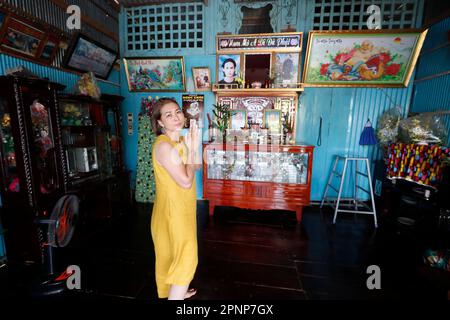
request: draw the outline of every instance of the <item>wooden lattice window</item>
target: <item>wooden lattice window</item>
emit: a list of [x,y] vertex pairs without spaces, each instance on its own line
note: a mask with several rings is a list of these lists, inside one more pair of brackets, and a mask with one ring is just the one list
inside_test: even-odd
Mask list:
[[170,49],[197,48],[203,48],[203,16],[204,8],[202,3],[183,3],[177,4],[171,4],[157,5],[129,8],[126,9],[126,28],[125,32],[126,36],[127,50],[147,50]]
[[366,10],[371,5],[375,5],[379,6],[381,14],[381,29],[415,28],[417,24],[419,5],[422,0],[315,0],[314,7],[313,30],[346,30],[367,29],[367,19],[370,17]]

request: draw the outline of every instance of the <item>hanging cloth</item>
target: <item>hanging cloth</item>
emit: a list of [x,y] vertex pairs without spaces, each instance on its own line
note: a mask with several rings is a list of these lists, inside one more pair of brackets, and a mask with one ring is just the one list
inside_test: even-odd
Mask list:
[[359,144],[362,145],[373,145],[377,144],[376,136],[375,135],[375,131],[371,124],[370,119],[368,119],[361,134]]

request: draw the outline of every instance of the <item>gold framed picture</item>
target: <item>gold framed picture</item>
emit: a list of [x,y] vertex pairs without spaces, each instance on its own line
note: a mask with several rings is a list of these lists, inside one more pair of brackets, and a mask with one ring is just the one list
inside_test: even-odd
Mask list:
[[304,69],[303,82],[305,86],[340,87],[346,86],[359,87],[407,87],[427,32],[427,30],[417,29],[407,29],[405,30],[379,30],[313,31],[309,32],[308,46]]
[[185,82],[184,61],[183,57],[147,57],[139,58],[137,57],[123,58],[128,83],[129,91],[132,92],[168,91],[185,91]]
[[269,132],[273,131],[277,132],[281,132],[281,110],[275,109],[268,109],[264,110],[264,127],[269,130]]
[[243,109],[235,109],[237,110],[232,110],[232,112],[230,124],[230,128],[232,129],[239,130],[247,126],[247,110]]
[[195,91],[209,91],[211,88],[211,80],[210,71],[209,67],[193,67],[192,69]]

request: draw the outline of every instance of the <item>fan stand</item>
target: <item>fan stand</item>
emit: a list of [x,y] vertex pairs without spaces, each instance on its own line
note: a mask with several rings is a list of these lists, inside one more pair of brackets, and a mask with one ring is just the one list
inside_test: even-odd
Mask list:
[[[43,245],[43,257],[45,272],[40,278],[32,287],[32,296],[47,296],[61,294],[68,290],[66,279],[71,275],[64,270],[59,276],[55,275],[54,254],[54,247],[64,247],[70,242],[78,215],[79,199],[74,195],[63,195],[57,202],[49,219],[39,219],[37,222],[42,228],[47,230],[47,238]],[[62,235],[60,240],[58,231],[62,231]]]
[[[44,259],[43,269],[44,273],[33,283],[31,295],[36,297],[43,296],[48,296],[60,294],[67,290],[66,279],[60,280],[56,280],[60,278],[55,275],[54,264],[54,248],[47,243],[43,245],[43,255]],[[43,219],[38,222],[42,225],[50,223],[54,223],[47,219]]]

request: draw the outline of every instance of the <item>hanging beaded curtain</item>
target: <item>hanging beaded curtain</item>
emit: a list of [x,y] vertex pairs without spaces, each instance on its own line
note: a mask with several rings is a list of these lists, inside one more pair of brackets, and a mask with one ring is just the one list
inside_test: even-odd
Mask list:
[[138,151],[137,164],[136,187],[135,198],[137,202],[146,203],[150,203],[154,201],[155,195],[155,180],[152,162],[152,147],[156,137],[152,130],[151,121],[151,112],[153,104],[158,100],[151,97],[147,98],[143,98],[141,104],[141,111],[138,118]]

